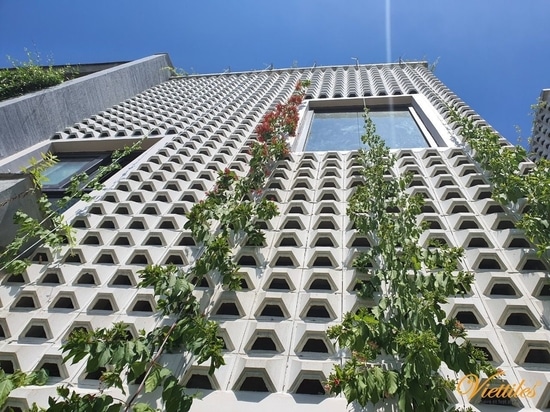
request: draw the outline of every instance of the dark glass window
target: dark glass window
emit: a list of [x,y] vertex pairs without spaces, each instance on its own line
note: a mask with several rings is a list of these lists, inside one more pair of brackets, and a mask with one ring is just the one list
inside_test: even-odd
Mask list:
[[[111,163],[111,152],[70,153],[57,153],[57,163],[43,171],[43,175],[47,178],[43,185],[43,191],[54,205],[60,199],[64,196],[66,191],[70,184],[72,177],[86,172],[91,179],[101,166],[105,166]],[[119,161],[122,168],[139,155],[142,151],[136,151],[125,157]],[[114,171],[100,178],[103,181],[110,177]],[[89,192],[93,188],[84,188],[84,192]],[[68,207],[73,204],[69,204]]]
[[45,189],[62,187],[69,183],[72,176],[82,172],[86,172],[95,167],[104,159],[99,156],[71,157],[62,157],[58,156],[58,162],[43,172],[44,176],[47,180],[44,185]]
[[[315,110],[314,115],[305,147],[305,151],[341,151],[356,150],[363,146],[360,138],[364,131],[364,123],[363,110],[334,111],[328,112],[324,110],[320,111]],[[369,115],[376,127],[376,131],[385,141],[388,147],[393,149],[430,147],[408,108],[404,107],[391,110],[370,111]]]

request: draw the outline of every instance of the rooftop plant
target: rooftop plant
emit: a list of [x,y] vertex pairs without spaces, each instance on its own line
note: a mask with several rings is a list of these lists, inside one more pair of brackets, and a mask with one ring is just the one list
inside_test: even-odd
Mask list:
[[20,62],[8,57],[9,62],[12,64],[12,68],[0,70],[0,101],[12,98],[60,84],[69,76],[75,73],[71,67],[58,68],[51,65],[44,67],[40,65],[40,56],[27,51],[28,61],[24,62]]

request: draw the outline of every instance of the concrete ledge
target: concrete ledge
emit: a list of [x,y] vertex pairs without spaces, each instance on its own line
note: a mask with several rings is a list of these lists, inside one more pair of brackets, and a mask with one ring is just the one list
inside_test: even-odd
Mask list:
[[48,89],[32,93],[0,103],[0,158],[6,157],[49,138],[55,133],[100,111],[119,103],[169,79],[171,74],[167,67],[173,67],[168,54],[160,54],[144,58],[66,82]]

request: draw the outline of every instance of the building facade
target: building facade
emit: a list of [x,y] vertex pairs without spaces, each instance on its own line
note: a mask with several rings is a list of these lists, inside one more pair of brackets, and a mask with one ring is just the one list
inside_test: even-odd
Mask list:
[[[461,268],[476,274],[471,293],[450,299],[445,310],[465,324],[473,344],[485,351],[495,366],[504,370],[509,384],[537,385],[534,397],[509,400],[507,410],[547,410],[550,400],[550,335],[548,331],[550,284],[547,262],[538,258],[510,215],[491,198],[491,189],[485,174],[472,159],[448,113],[448,105],[457,106],[462,114],[480,118],[430,72],[424,62],[413,63],[322,67],[189,76],[170,79],[59,130],[31,150],[22,151],[2,161],[0,171],[14,170],[12,164],[23,164],[34,154],[54,150],[65,165],[78,156],[83,165],[100,163],[105,154],[147,136],[143,151],[106,182],[89,203],[78,202],[64,213],[76,230],[77,245],[73,250],[38,247],[30,257],[33,263],[23,274],[4,276],[0,289],[0,363],[3,369],[31,371],[46,366],[51,376],[46,386],[16,389],[7,404],[25,411],[34,402],[44,405],[60,383],[84,392],[96,390],[101,385],[96,377],[87,376],[84,363],[63,363],[60,347],[74,328],[100,328],[124,321],[132,334],[158,326],[152,290],[137,288],[139,271],[149,264],[190,265],[200,249],[184,226],[187,212],[215,185],[217,172],[226,168],[244,174],[248,167],[248,144],[257,138],[253,130],[271,108],[289,98],[298,80],[309,80],[296,136],[290,139],[291,153],[276,167],[264,191],[276,200],[280,215],[264,224],[267,242],[259,248],[242,247],[235,253],[244,277],[243,290],[231,293],[209,278],[195,289],[207,316],[220,324],[225,364],[209,378],[206,366],[192,363],[183,355],[170,354],[165,360],[189,388],[202,391],[202,399],[194,401],[192,411],[247,411],[258,410],[332,411],[361,410],[340,397],[326,397],[322,386],[335,364],[343,363],[345,354],[326,337],[327,328],[340,322],[344,314],[368,303],[358,298],[355,287],[361,276],[352,267],[353,258],[369,244],[354,229],[346,212],[347,202],[359,180],[355,151],[363,121],[358,114],[368,106],[382,135],[398,156],[395,173],[411,172],[415,175],[410,190],[424,195],[426,202],[422,219],[431,224],[422,241],[434,239],[466,249]],[[500,410],[493,399],[468,398],[456,392],[448,394],[457,403],[481,411]],[[67,181],[61,178],[55,183],[61,191]]]
[[541,93],[538,108],[536,109],[531,142],[530,143],[530,155],[533,160],[543,158],[550,159],[550,89],[544,89]]

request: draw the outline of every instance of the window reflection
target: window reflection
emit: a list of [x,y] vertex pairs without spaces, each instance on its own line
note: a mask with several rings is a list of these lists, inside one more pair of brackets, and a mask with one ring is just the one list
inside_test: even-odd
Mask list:
[[[360,138],[364,131],[364,120],[362,111],[346,111],[344,112],[315,112],[305,149],[307,151],[343,151],[356,150],[364,146]],[[419,148],[430,147],[408,109],[399,110],[385,111],[371,111],[369,115],[376,127],[376,131],[385,141],[388,146],[393,149],[410,148]]]
[[43,173],[47,180],[44,186],[49,187],[59,187],[64,185],[70,180],[72,176],[85,171],[92,167],[97,163],[98,163],[103,159],[97,157],[83,158],[60,158],[57,163],[47,169]]

